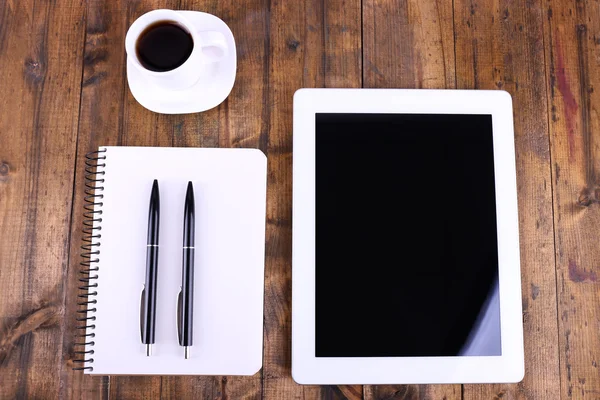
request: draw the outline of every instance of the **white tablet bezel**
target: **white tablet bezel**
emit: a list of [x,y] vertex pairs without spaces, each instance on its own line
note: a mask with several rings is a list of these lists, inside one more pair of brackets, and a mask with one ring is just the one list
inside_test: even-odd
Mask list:
[[[434,90],[375,89],[301,89],[294,94],[293,135],[293,229],[292,284],[292,376],[296,382],[304,384],[415,384],[438,383],[496,383],[521,381],[524,374],[524,359],[518,218],[512,98],[504,91]],[[488,114],[492,115],[498,242],[499,286],[502,356],[413,357],[315,357],[315,113]]]

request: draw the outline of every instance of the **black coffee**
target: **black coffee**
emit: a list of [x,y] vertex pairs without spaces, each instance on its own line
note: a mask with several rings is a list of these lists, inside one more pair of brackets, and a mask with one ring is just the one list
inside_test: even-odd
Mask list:
[[149,26],[142,32],[137,41],[136,46],[136,50],[137,56],[141,64],[147,69],[152,71],[163,72],[172,70],[180,66],[188,59],[192,52],[194,45],[192,35],[174,21],[159,21]]

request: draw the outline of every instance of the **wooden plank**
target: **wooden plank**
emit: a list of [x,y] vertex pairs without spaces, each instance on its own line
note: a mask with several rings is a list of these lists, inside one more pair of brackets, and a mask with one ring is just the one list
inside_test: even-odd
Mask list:
[[[82,167],[84,154],[100,145],[131,145],[229,147],[259,147],[266,142],[264,123],[257,116],[264,112],[263,100],[266,87],[263,83],[266,72],[264,55],[266,39],[265,31],[268,8],[261,2],[249,3],[245,9],[235,6],[234,2],[207,1],[160,4],[150,1],[132,3],[124,2],[92,2],[88,3],[88,20],[79,141],[79,155],[78,166]],[[169,8],[200,10],[220,16],[233,30],[238,45],[238,73],[235,87],[228,99],[218,107],[203,113],[186,115],[164,115],[152,113],[139,105],[132,96],[126,84],[124,38],[129,25],[140,15],[152,9]],[[148,398],[173,395],[178,398],[215,397],[244,398],[259,398],[261,391],[261,374],[251,377],[186,377],[182,376],[162,377],[111,377],[109,386],[107,378],[91,377],[65,370],[63,376],[66,397],[85,397]],[[83,177],[80,173],[76,181],[75,198],[76,203],[71,252],[73,259],[78,260],[82,219]],[[73,359],[72,340],[64,348],[68,359]],[[73,296],[68,300],[70,316],[75,314],[75,300]],[[71,293],[76,292],[77,281],[74,273],[70,276]],[[71,267],[76,270],[77,264],[74,260]],[[75,333],[71,325],[70,332]]]
[[390,399],[399,400],[415,400],[419,399],[428,400],[444,400],[461,399],[461,385],[366,385],[364,399],[371,399],[386,400]]
[[3,78],[0,88],[0,215],[0,342],[0,398],[33,398],[58,397],[60,384],[55,372],[61,366],[62,325],[64,287],[61,280],[67,267],[73,169],[76,143],[83,34],[83,7],[76,0],[57,3],[28,1],[18,2],[9,1],[0,4],[0,68]]
[[452,7],[451,2],[440,0],[416,1],[418,0],[400,1],[364,0],[363,5],[363,25],[364,87],[377,88],[455,88],[455,70]]
[[[244,7],[238,7],[233,0],[228,1],[206,1],[186,2],[175,8],[207,12],[218,16],[228,24],[232,31],[236,40],[238,63],[235,85],[227,100],[216,108],[203,113],[183,116],[172,116],[174,120],[163,125],[172,126],[171,139],[174,146],[219,147],[236,147],[261,148],[264,152],[266,141],[266,131],[263,126],[264,122],[258,118],[264,111],[263,100],[266,95],[265,74],[265,53],[267,18],[268,9],[264,1],[247,2]],[[262,397],[262,373],[247,377],[185,377],[179,376],[163,377],[161,381],[161,396],[184,399],[207,398],[256,399]],[[113,380],[117,386],[128,387],[130,383],[119,378],[118,383]],[[132,124],[140,119],[136,117],[130,119]]]
[[505,89],[513,96],[519,214],[524,333],[525,347],[525,379],[519,384],[485,385],[464,385],[464,399],[497,398],[556,398],[559,390],[555,267],[550,162],[546,98],[542,20],[544,16],[539,2],[456,0],[455,7],[457,88]]
[[77,331],[74,319],[78,308],[76,295],[78,286],[81,238],[81,230],[83,225],[84,169],[85,154],[96,149],[101,145],[157,145],[168,146],[172,144],[172,131],[168,127],[166,121],[177,117],[154,114],[141,108],[132,97],[127,89],[125,66],[124,37],[129,25],[137,16],[158,6],[152,3],[134,4],[92,1],[88,3],[81,105],[78,144],[78,155],[75,184],[71,250],[71,263],[65,320],[68,327],[63,348],[66,363],[61,375],[63,389],[62,398],[107,398],[112,395],[121,398],[158,398],[161,394],[161,377],[122,377],[114,378],[84,375],[81,371],[72,371],[73,360],[81,357],[74,354],[74,343],[83,341],[76,338]]
[[554,191],[554,221],[555,225],[560,354],[561,398],[600,399],[600,252],[597,232],[600,225],[600,141],[599,137],[600,79],[600,4],[596,2],[562,1],[544,1],[547,74],[547,92],[550,109],[550,132],[552,167]]
[[324,397],[358,399],[362,397],[362,388],[350,386],[330,387],[304,386],[297,385],[291,378],[291,250],[292,172],[292,108],[294,91],[302,87],[361,87],[361,53],[360,0],[336,0],[330,1],[310,0],[305,2],[272,2],[268,27],[268,68],[265,72],[268,88],[268,95],[265,99],[263,117],[268,123],[267,129],[268,137],[267,151],[268,159],[267,220],[265,307],[265,330],[263,376],[263,395],[267,398],[284,399]]
[[[238,51],[238,65],[235,86],[227,100],[216,108],[203,113],[180,116],[170,116],[158,115],[153,125],[164,131],[158,145],[164,145],[202,147],[260,147],[262,121],[257,118],[248,118],[248,115],[260,115],[262,111],[262,100],[266,89],[263,84],[264,59],[261,55],[265,45],[266,7],[262,8],[262,2],[247,4],[245,8],[237,7],[234,1],[188,1],[172,8],[203,11],[219,16],[228,24],[234,34]],[[209,398],[253,399],[261,397],[261,373],[248,377],[196,377],[178,376],[162,377],[160,381],[161,389],[161,396],[184,399]],[[127,130],[133,134],[141,132],[135,125],[147,119],[144,114],[152,114],[140,107],[129,93],[129,103],[126,108],[132,115],[127,118]],[[111,386],[117,388],[127,388],[132,384],[124,377],[112,378]],[[148,139],[142,136],[136,137],[135,142],[143,142]],[[140,10],[137,14],[132,16],[130,23],[145,11]],[[128,396],[128,398],[144,398],[145,396]],[[126,135],[128,143],[134,136]],[[246,13],[251,8],[255,9],[255,13]],[[118,393],[111,390],[111,395]]]
[[65,332],[63,344],[63,367],[60,373],[61,383],[61,398],[98,398],[107,399],[109,395],[110,381],[109,377],[84,375],[82,371],[73,371],[72,368],[82,366],[72,361],[82,357],[73,351],[79,351],[83,348],[73,344],[86,342],[81,338],[75,336],[79,333],[75,319],[78,311],[83,308],[78,306],[79,285],[81,254],[85,181],[84,165],[86,153],[95,150],[101,145],[119,145],[122,141],[125,54],[123,47],[124,34],[127,28],[122,14],[126,8],[115,2],[108,3],[97,1],[87,2],[83,67],[81,79],[81,98],[73,199],[73,212],[71,228],[70,263],[66,281],[67,290],[65,298]]
[[[363,4],[363,39],[364,87],[377,88],[455,88],[455,70],[452,7],[452,2],[433,0],[386,1],[374,0],[365,0]],[[377,386],[365,386],[365,399],[461,399],[461,385],[379,385]]]

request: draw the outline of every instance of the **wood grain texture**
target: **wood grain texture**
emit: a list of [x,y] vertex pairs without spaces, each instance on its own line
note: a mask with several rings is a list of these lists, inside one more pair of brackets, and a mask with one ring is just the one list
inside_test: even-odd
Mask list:
[[265,305],[265,328],[263,374],[263,394],[264,398],[285,399],[310,398],[362,399],[362,387],[310,386],[301,386],[295,383],[291,376],[291,289],[292,167],[292,112],[294,91],[303,87],[361,87],[360,0],[310,0],[305,2],[271,2],[270,7],[270,17],[268,21],[268,61],[267,78],[268,92],[265,102],[268,136],[267,149],[268,162]]
[[[423,88],[438,89],[455,87],[455,70],[452,2],[435,0],[384,1],[378,0],[364,0],[363,5],[363,83],[365,88]],[[450,400],[461,399],[461,385],[383,385],[381,386],[365,386],[365,399],[413,399]],[[377,325],[372,323],[374,329],[379,329]]]
[[544,15],[540,2],[529,2],[457,0],[455,6],[457,88],[494,89],[505,89],[513,96],[519,215],[525,358],[525,378],[520,384],[492,385],[464,385],[464,399],[497,398],[556,399],[559,389],[556,296],[552,201],[546,94],[542,19]]
[[84,24],[82,5],[76,1],[53,2],[10,1],[0,3],[0,69],[2,77],[0,90],[0,398],[54,398],[58,396],[60,385],[56,372],[61,363],[63,300],[65,293],[62,278],[67,268],[73,168],[75,155]]
[[363,0],[363,33],[364,87],[377,88],[430,88],[435,89],[455,87],[455,71],[452,3],[444,0],[427,0],[423,1],[413,0]]
[[[560,0],[453,0],[313,0],[297,1],[250,0],[243,2],[211,0],[23,1],[0,1],[0,233],[0,398],[94,398],[349,399],[600,399],[600,254],[595,233],[600,225],[600,112],[600,4],[596,1]],[[506,89],[514,101],[520,223],[526,363],[525,381],[512,385],[299,386],[291,378],[291,280],[292,98],[299,87],[363,87]],[[137,145],[227,147],[258,147],[268,155],[268,192],[265,299],[264,369],[253,377],[92,377],[73,371],[76,300],[80,254],[84,179],[82,169],[85,153],[102,145]],[[124,38],[129,24],[141,14],[157,7],[211,12],[226,21],[235,35],[238,53],[237,83],[228,99],[217,108],[201,114],[170,116],[148,112],[133,99],[126,84]]]
[[563,399],[600,399],[600,248],[598,244],[598,230],[600,222],[600,90],[600,4],[596,1],[589,2],[552,0],[544,3],[548,97],[550,108],[550,136],[553,180],[555,237],[560,349],[561,394]]
[[419,399],[426,400],[457,400],[462,398],[461,385],[365,385],[364,389],[365,393],[364,399],[383,400],[415,400]]
[[[72,223],[71,227],[70,262],[67,278],[68,294],[65,298],[65,331],[63,345],[63,365],[61,371],[61,398],[76,399],[109,399],[110,377],[84,375],[81,371],[73,371],[72,367],[80,366],[72,361],[81,357],[73,352],[82,350],[81,346],[74,347],[74,343],[83,343],[82,338],[75,337],[79,332],[74,318],[82,307],[77,307],[79,288],[81,254],[85,181],[84,164],[86,153],[96,150],[101,145],[122,145],[125,73],[125,55],[122,45],[127,26],[123,14],[126,8],[116,2],[111,6],[100,1],[87,2],[84,53],[82,58],[81,99],[77,146]],[[145,388],[139,388],[140,393],[144,393]]]

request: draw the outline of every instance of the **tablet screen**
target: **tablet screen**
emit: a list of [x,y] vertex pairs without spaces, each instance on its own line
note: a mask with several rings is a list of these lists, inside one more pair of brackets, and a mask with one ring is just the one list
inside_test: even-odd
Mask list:
[[345,114],[317,113],[316,121],[316,357],[501,356],[500,314],[498,294],[498,263],[492,122],[492,115],[410,114]]

